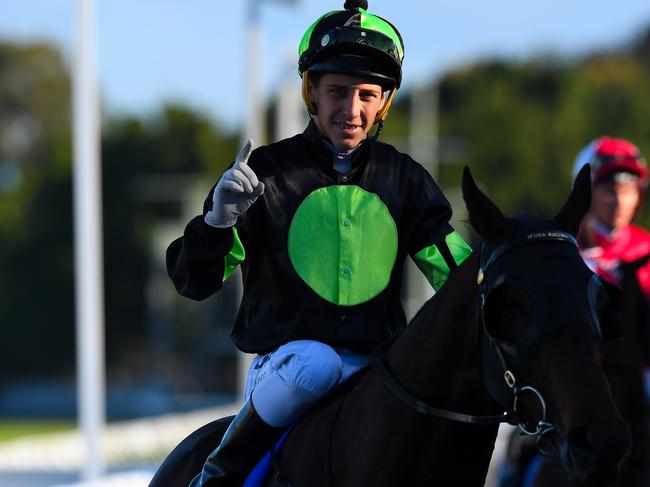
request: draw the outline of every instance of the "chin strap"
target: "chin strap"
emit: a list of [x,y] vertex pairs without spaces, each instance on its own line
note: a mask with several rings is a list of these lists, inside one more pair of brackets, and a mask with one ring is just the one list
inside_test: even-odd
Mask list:
[[376,122],[377,127],[374,134],[371,136],[369,138],[374,141],[377,140],[383,128],[384,124],[383,120],[380,119],[378,122]]
[[392,89],[387,97],[386,101],[383,106],[376,115],[375,119],[375,123],[382,122],[386,117],[393,100],[396,90],[397,89]]
[[302,78],[302,97],[307,109],[310,116],[316,115],[316,108],[312,101],[310,96],[311,82],[310,78],[309,71],[304,71]]
[[384,120],[387,115],[395,94],[396,89],[392,89],[389,94],[384,105],[377,114],[375,118],[375,123],[377,126],[375,133],[371,137],[372,140],[377,140],[384,126]]

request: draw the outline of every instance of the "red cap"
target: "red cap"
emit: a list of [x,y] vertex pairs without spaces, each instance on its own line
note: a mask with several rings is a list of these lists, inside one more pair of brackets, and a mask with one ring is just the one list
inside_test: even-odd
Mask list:
[[589,163],[591,167],[592,180],[594,183],[606,178],[611,177],[616,179],[618,175],[624,176],[626,174],[638,178],[639,185],[644,189],[648,184],[648,169],[645,161],[637,147],[627,140],[604,136],[594,140],[579,153],[574,166],[574,177],[583,165]]

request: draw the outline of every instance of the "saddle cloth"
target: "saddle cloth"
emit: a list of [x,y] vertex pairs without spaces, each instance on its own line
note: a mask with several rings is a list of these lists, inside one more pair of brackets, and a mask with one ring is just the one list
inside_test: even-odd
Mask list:
[[[244,483],[242,487],[263,487],[272,471],[273,463],[271,452],[268,452],[253,469]],[[273,449],[276,454],[279,453],[288,435],[292,428],[290,427],[282,436]]]

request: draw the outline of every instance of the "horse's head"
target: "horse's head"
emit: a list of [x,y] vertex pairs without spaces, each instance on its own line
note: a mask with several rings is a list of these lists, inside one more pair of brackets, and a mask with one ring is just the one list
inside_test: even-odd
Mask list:
[[586,266],[579,254],[575,239],[579,225],[590,204],[590,179],[588,166],[580,172],[567,202],[551,221],[526,216],[508,219],[477,187],[466,168],[463,179],[463,192],[472,225],[483,240],[480,268],[477,278],[482,322],[484,383],[493,399],[505,407],[512,407],[513,400],[524,433],[539,436],[543,444],[557,440],[563,462],[575,480],[586,485],[607,485],[616,479],[620,465],[627,456],[630,446],[629,433],[615,406],[600,362],[602,345],[617,337],[616,318],[617,289],[602,282]]

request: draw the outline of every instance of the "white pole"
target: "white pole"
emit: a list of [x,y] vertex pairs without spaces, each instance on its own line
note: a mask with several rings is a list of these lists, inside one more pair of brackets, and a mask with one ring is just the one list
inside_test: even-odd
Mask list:
[[438,175],[438,94],[437,87],[425,85],[413,87],[411,91],[411,99],[409,123],[409,131],[410,135],[409,140],[411,156],[425,167],[435,179]]
[[283,79],[278,90],[277,99],[275,135],[275,140],[279,140],[293,136],[303,131],[306,124],[306,119],[304,107],[301,95],[301,85],[297,82],[298,77],[296,74],[296,56],[293,50],[286,52],[283,62]]
[[[248,0],[246,4],[246,60],[244,64],[244,72],[246,91],[246,109],[245,126],[242,136],[242,145],[249,138],[254,140],[254,148],[266,144],[266,116],[262,79],[263,70],[262,65],[263,56],[261,54],[263,48],[262,29],[260,21],[260,11],[262,0]],[[242,399],[248,369],[254,355],[239,353],[238,366],[240,393]],[[295,4],[298,0],[290,0],[290,3]]]
[[77,353],[77,379],[79,426],[83,433],[85,453],[81,471],[82,481],[93,483],[105,471],[101,446],[101,434],[105,419],[104,366],[104,320],[102,249],[101,177],[99,149],[100,141],[99,101],[96,73],[95,44],[95,0],[77,0],[77,18],[73,89],[74,137],[74,193]]
[[250,138],[254,139],[255,147],[262,146],[265,142],[265,114],[263,98],[261,90],[262,84],[261,78],[262,72],[261,60],[262,38],[260,19],[259,0],[249,0],[246,23],[246,60],[245,64],[246,104],[246,111],[245,128],[243,136],[244,141]]
[[[246,39],[246,53],[244,65],[244,76],[246,104],[245,125],[242,135],[242,145],[249,138],[254,140],[254,147],[258,147],[264,144],[265,118],[260,90],[261,79],[260,52],[262,44],[261,26],[259,20],[259,6],[260,0],[247,0],[246,7],[245,33]],[[253,355],[239,352],[238,357],[238,379],[240,400],[245,400],[244,393],[247,371],[252,361]],[[240,283],[240,294],[243,289]]]
[[[410,154],[428,170],[435,179],[438,173],[437,118],[437,90],[428,86],[412,87],[411,94],[409,138]],[[407,294],[405,309],[409,321],[428,298],[432,296],[433,292],[430,285],[424,276],[411,261],[407,259],[407,265],[405,269]]]

